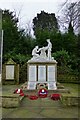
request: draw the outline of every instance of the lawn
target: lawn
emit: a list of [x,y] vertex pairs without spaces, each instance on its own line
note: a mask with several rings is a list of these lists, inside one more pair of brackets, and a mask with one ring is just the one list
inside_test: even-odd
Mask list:
[[80,89],[80,84],[78,85],[79,84],[75,84],[69,83],[71,84],[67,83],[69,84],[65,83],[61,83],[63,84],[65,88],[69,89],[72,94],[79,95]]

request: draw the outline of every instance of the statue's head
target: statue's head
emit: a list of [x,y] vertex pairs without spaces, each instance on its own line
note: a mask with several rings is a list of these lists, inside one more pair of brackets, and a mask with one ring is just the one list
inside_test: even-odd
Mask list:
[[47,39],[47,42],[50,42],[50,39]]
[[36,46],[36,50],[37,49],[40,47]]

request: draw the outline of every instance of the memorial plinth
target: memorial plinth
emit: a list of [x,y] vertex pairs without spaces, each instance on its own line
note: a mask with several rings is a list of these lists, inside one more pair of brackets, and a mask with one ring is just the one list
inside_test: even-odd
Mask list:
[[46,83],[48,87],[49,90],[53,90],[57,89],[56,85],[57,79],[57,62],[54,60],[49,61],[51,60],[46,60],[39,58],[41,59],[36,60],[36,61],[34,60],[30,60],[27,62],[27,66],[28,78],[27,77],[28,81],[28,89],[32,90],[37,88],[37,84],[41,83],[39,84],[45,84]]

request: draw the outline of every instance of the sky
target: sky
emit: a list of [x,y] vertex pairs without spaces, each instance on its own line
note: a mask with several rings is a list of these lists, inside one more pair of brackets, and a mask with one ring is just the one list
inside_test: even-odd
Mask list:
[[[43,10],[46,12],[51,13],[55,13],[56,15],[57,16],[59,12],[59,11],[62,7],[62,4],[67,0],[0,0],[0,8],[3,9],[11,9],[9,10],[14,11],[16,12],[16,16],[20,17],[19,18],[19,23],[20,27],[26,27],[27,24],[31,22],[32,24],[32,19],[37,16],[37,13],[39,13]],[[68,0],[68,2],[78,1],[80,0]]]
[[[41,10],[44,10],[45,12],[54,13],[52,12],[57,13],[58,12],[60,4],[66,0],[55,0],[57,1],[53,0],[0,0],[0,8],[5,9],[9,9],[13,11],[16,11],[17,17],[19,13],[19,17],[20,25],[22,26],[26,25],[24,24],[30,21],[36,16],[38,15],[36,14],[41,12]],[[20,11],[20,15],[19,12],[19,10]],[[60,1],[62,2],[59,2]]]

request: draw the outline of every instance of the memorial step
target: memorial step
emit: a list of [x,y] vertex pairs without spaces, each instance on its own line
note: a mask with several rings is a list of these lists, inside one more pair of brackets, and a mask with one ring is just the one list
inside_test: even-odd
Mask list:
[[28,84],[28,88],[29,90],[33,90],[36,89],[36,83],[30,82]]

